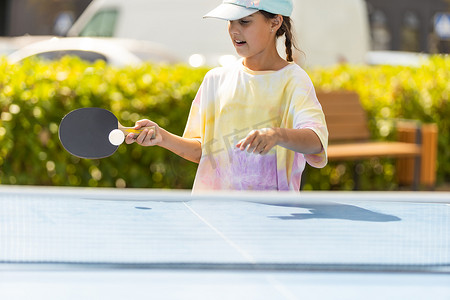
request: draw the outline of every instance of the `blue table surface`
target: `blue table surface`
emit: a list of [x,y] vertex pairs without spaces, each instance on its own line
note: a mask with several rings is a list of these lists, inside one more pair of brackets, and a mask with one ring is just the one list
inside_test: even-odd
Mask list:
[[143,299],[147,293],[158,295],[157,299],[302,299],[304,295],[322,299],[358,299],[361,295],[370,300],[388,288],[393,299],[421,299],[432,288],[435,299],[450,299],[450,193],[304,192],[300,194],[262,193],[232,193],[193,195],[185,191],[10,187],[1,186],[0,191],[0,299],[28,299],[26,294],[32,292],[33,299],[91,299],[98,294],[108,299],[122,299],[121,294],[130,299]]

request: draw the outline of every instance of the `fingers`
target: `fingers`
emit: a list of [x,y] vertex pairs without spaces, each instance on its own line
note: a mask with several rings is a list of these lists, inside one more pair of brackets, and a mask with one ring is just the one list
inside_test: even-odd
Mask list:
[[157,126],[157,124],[147,119],[142,119],[144,120],[140,120],[135,123],[135,125],[134,129],[138,129],[137,130],[143,127],[156,126]]
[[156,139],[153,138],[154,133],[154,129],[150,129],[146,128],[136,137],[136,143],[137,143],[143,146],[152,146],[156,144]]
[[[150,120],[144,119],[145,120],[140,120],[136,122],[134,129],[138,130],[143,128],[143,130],[138,134],[134,133],[130,133],[126,136],[125,141],[127,144],[131,144],[135,142],[143,146],[152,146],[157,144],[162,141],[162,137],[160,133],[158,125]],[[146,129],[145,127],[150,127]]]
[[236,146],[242,151],[246,150],[247,148],[247,152],[251,152],[250,149],[250,147],[254,141],[257,135],[258,134],[254,131],[253,131],[249,133],[246,138],[242,139]]
[[135,142],[136,138],[135,134],[131,133],[129,133],[125,138],[125,143],[127,144],[131,144]]
[[258,130],[253,130],[248,134],[246,138],[242,139],[236,146],[238,148],[242,151],[246,150],[249,153],[264,155],[268,153],[272,149],[273,145],[271,145],[270,137],[265,133]]

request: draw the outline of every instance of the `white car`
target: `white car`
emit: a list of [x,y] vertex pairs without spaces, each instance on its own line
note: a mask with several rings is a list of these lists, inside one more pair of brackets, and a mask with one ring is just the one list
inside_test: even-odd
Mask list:
[[54,37],[49,39],[29,44],[10,54],[8,57],[9,62],[13,63],[17,63],[29,57],[37,56],[44,59],[53,60],[58,59],[66,55],[74,55],[91,62],[98,60],[106,61],[108,64],[120,67],[131,65],[137,65],[143,62],[148,61],[170,63],[174,63],[178,61],[176,57],[170,53],[170,50],[160,45],[145,41],[139,41],[126,39],[106,38],[72,37]]
[[0,40],[0,56],[7,55],[17,50],[17,47],[9,40],[1,37]]
[[39,41],[48,40],[54,37],[55,36],[43,35],[22,35],[24,36],[4,37],[0,37],[0,55],[8,55],[19,49],[28,45]]
[[[220,0],[179,0],[174,1],[160,0],[93,0],[69,30],[68,36],[79,36],[129,38],[152,41],[164,45],[175,52],[184,62],[188,62],[195,67],[204,65],[208,66],[227,65],[238,58],[227,31],[227,22],[220,20],[204,20],[202,16],[220,4]],[[292,16],[295,32],[302,51],[305,55],[299,52],[295,53],[300,64],[310,67],[332,65],[343,60],[349,63],[363,63],[365,53],[369,50],[370,42],[370,34],[366,0],[295,0]],[[285,51],[283,43],[280,47],[280,54],[284,55]],[[344,15],[335,13],[338,11],[346,12]]]
[[429,55],[422,53],[411,52],[401,51],[369,51],[366,55],[366,63],[369,65],[381,65],[402,66],[406,66],[419,67],[427,62]]

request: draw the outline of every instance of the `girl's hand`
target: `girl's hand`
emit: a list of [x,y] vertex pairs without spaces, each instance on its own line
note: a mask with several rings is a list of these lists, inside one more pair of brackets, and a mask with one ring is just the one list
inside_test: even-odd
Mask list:
[[[125,141],[127,144],[131,144],[135,142],[143,146],[151,146],[158,145],[162,140],[161,129],[156,123],[146,119],[144,119],[136,122],[134,129],[138,130],[144,127],[154,126],[155,129],[144,129],[136,138],[136,134],[132,133],[127,135]],[[155,138],[152,138],[154,134]]]
[[243,139],[236,144],[236,147],[243,151],[247,149],[247,152],[251,153],[252,152],[256,154],[264,155],[268,153],[278,143],[276,131],[272,128],[262,128],[264,129],[253,130]]

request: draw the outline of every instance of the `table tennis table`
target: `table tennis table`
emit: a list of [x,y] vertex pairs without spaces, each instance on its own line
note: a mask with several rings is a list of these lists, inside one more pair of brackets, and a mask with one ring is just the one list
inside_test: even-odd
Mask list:
[[288,193],[262,192],[237,192],[193,194],[189,191],[138,189],[0,186],[0,299],[78,299],[347,299],[450,299],[450,193],[442,192],[314,192]]

